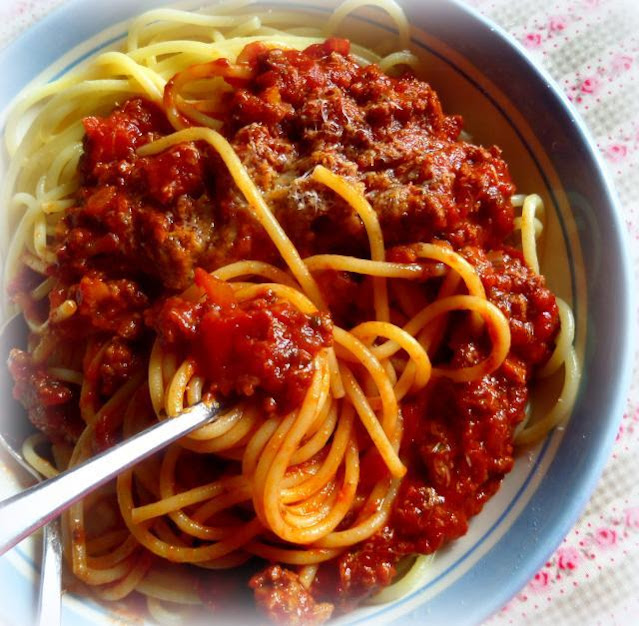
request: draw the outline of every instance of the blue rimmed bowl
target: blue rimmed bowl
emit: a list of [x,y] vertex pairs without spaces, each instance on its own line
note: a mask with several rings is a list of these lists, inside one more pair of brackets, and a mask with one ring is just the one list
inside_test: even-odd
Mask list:
[[[423,583],[409,595],[389,605],[362,608],[338,620],[342,624],[395,622],[463,625],[479,623],[507,602],[534,574],[566,534],[585,505],[609,455],[619,425],[631,372],[632,341],[630,264],[618,205],[595,147],[581,121],[555,83],[528,59],[524,50],[498,27],[456,0],[402,0],[413,29],[412,47],[423,60],[424,76],[437,90],[447,112],[461,113],[475,142],[502,147],[520,193],[540,193],[547,208],[547,227],[541,259],[550,287],[572,305],[576,319],[576,348],[584,367],[580,394],[570,420],[538,446],[522,455],[494,498],[472,522],[468,535],[439,552]],[[71,0],[0,53],[0,110],[5,111],[16,94],[32,81],[48,81],[65,74],[88,57],[122,42],[126,30],[123,21],[165,2],[155,0],[98,2]],[[37,565],[32,544],[26,541],[0,560],[0,618],[4,623],[23,626],[33,622],[33,599]],[[379,10],[362,10],[343,24],[343,33],[362,43],[393,37],[393,26]],[[75,626],[114,622],[102,606],[68,595],[64,599],[63,624]],[[303,3],[277,2],[321,16],[335,4],[325,0],[312,0]],[[1,494],[6,495],[19,488],[12,469],[0,473]],[[180,4],[195,8],[203,2],[191,2]]]

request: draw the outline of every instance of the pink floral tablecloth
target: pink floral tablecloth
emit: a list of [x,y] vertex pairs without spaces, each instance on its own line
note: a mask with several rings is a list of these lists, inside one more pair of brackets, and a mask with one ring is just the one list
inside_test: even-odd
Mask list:
[[[633,0],[471,0],[472,5],[502,26],[527,47],[532,58],[546,68],[565,91],[585,120],[606,160],[620,196],[628,233],[634,253],[635,284],[639,285],[639,103],[639,5]],[[636,365],[625,413],[613,453],[597,489],[581,518],[552,557],[520,593],[487,622],[487,626],[503,626],[508,624],[633,626],[639,624],[639,427],[639,378]],[[0,0],[0,48],[26,28],[67,0]]]
[[[634,259],[635,285],[639,284],[639,132],[639,5],[633,1],[597,0],[471,0],[474,6],[502,26],[524,44],[533,59],[545,67],[564,90],[587,124],[604,156],[620,197]],[[489,626],[503,626],[507,624],[632,626],[639,623],[639,377],[635,358],[634,375],[616,445],[598,487],[581,518],[548,562],[513,600],[488,622]]]

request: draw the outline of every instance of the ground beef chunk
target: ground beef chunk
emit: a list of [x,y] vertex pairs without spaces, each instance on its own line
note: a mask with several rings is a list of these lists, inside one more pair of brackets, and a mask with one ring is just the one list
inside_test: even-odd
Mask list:
[[341,609],[345,608],[350,603],[354,604],[391,583],[396,573],[396,565],[407,549],[401,542],[397,542],[394,530],[387,526],[368,540],[364,542],[354,550],[346,552],[339,560],[338,565],[339,578],[338,597],[341,596]]
[[129,279],[109,279],[105,273],[92,271],[84,275],[78,283],[65,288],[59,287],[49,295],[52,310],[67,299],[77,303],[77,311],[71,318],[55,324],[56,331],[59,335],[80,338],[96,333],[108,333],[126,339],[138,338],[144,330],[143,312],[149,304],[149,299],[136,282]]
[[67,385],[47,373],[46,369],[35,364],[30,354],[18,349],[12,349],[9,356],[9,369],[14,381],[13,395],[26,409],[29,419],[35,427],[43,432],[54,442],[60,442],[75,443],[84,426],[78,410],[78,395]]
[[109,341],[104,350],[102,360],[99,367],[98,377],[99,383],[98,387],[100,392],[104,397],[108,398],[116,392],[120,386],[124,384],[133,374],[142,370],[143,363],[138,352],[129,344],[118,337],[116,337]]
[[532,272],[525,264],[521,252],[511,248],[498,248],[488,253],[476,247],[467,247],[460,252],[476,267],[486,290],[487,297],[502,310],[509,320],[511,335],[511,358],[517,358],[530,367],[541,365],[548,359],[554,348],[554,340],[559,327],[558,311],[554,295],[546,286],[544,277]]
[[311,626],[324,623],[330,618],[333,608],[331,604],[325,603],[317,603],[312,596],[301,583],[298,576],[293,572],[278,565],[272,565],[263,572],[253,577],[249,584],[254,591],[257,605],[266,616],[275,623],[293,626]]

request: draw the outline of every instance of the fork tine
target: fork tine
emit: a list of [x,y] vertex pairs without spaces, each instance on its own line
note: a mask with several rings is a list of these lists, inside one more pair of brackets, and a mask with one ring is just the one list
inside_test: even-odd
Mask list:
[[41,570],[37,626],[59,626],[61,619],[61,578],[62,574],[61,569],[62,564],[61,559],[62,550],[59,519],[52,521],[44,527],[42,565]]

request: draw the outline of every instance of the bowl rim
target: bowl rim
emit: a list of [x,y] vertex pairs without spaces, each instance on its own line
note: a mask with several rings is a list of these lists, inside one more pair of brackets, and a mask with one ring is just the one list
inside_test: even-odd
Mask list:
[[[612,399],[608,409],[603,441],[591,452],[589,469],[579,482],[579,489],[553,526],[549,536],[544,537],[542,549],[538,548],[535,553],[537,558],[530,558],[501,585],[499,592],[484,601],[480,611],[473,612],[471,624],[484,619],[497,610],[521,589],[547,559],[577,520],[593,491],[609,457],[626,401],[631,379],[636,329],[632,323],[635,306],[630,248],[624,234],[623,215],[620,203],[603,159],[583,120],[548,71],[533,61],[524,47],[504,29],[472,7],[459,0],[432,0],[432,4],[456,11],[475,22],[491,34],[499,44],[509,49],[534,79],[536,85],[545,85],[550,95],[564,114],[568,116],[581,145],[585,150],[585,156],[600,179],[600,187],[605,199],[609,231],[607,236],[615,242],[615,258],[619,271],[618,281],[624,288],[617,295],[617,335],[622,337],[617,362],[615,381],[608,394]],[[0,52],[0,67],[4,68],[0,81],[0,109],[5,111],[12,98],[12,94],[17,93],[54,61],[94,35],[123,20],[116,7],[99,12],[98,20],[89,0],[67,0],[6,45]],[[142,0],[132,5],[130,17],[150,8],[172,3],[166,0]],[[26,59],[26,64],[12,64],[9,60],[17,54]],[[399,0],[400,4],[421,6],[418,0]],[[76,28],[78,12],[88,18],[79,20],[81,28]],[[519,515],[520,520],[532,504],[531,500]],[[35,46],[41,51],[32,57],[29,53]],[[280,2],[276,4],[295,4],[295,2]],[[75,24],[73,29],[68,28],[68,24]],[[52,31],[57,32],[55,37],[50,36]],[[114,5],[124,5],[115,0]],[[502,544],[502,537],[495,548]]]

